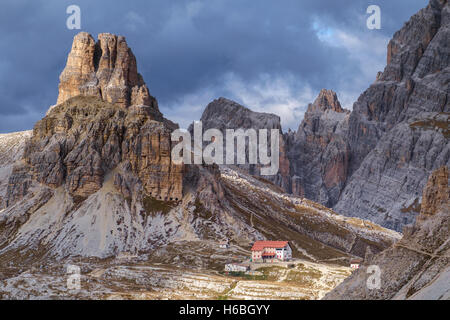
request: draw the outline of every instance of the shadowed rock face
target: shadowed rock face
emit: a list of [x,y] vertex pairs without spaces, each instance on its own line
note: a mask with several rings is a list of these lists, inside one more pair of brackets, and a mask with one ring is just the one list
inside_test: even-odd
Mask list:
[[331,207],[336,203],[347,178],[349,157],[349,147],[345,139],[348,128],[349,111],[342,109],[335,92],[323,89],[313,104],[309,105],[304,117],[296,133],[287,134],[288,156],[291,166],[291,173],[292,179],[291,192]]
[[[428,6],[415,15],[395,34],[388,47],[388,57],[386,69],[377,75],[376,80],[356,101],[351,112],[342,109],[335,92],[323,89],[314,103],[310,104],[297,131],[284,134],[280,146],[280,173],[270,179],[288,192],[299,195],[333,208],[341,214],[367,219],[392,229],[401,230],[402,226],[412,223],[419,212],[417,208],[421,201],[421,194],[430,172],[444,165],[450,165],[450,86],[450,8],[447,0],[431,0]],[[208,106],[201,119],[209,128],[221,128],[226,124],[227,128],[270,128],[274,125],[270,115],[254,113],[236,103],[219,99]]]
[[276,115],[272,114],[255,112],[231,100],[222,97],[215,100],[208,104],[203,113],[201,119],[204,128],[231,129],[236,128],[241,128],[246,129],[251,128],[258,129],[262,128],[271,129],[281,129],[280,118]]
[[32,131],[25,131],[23,132],[12,133],[6,134],[0,134],[0,210],[6,207],[6,193],[8,186],[9,178],[12,172],[14,162],[18,161],[22,158],[24,147],[26,143],[32,136]]
[[402,226],[413,222],[418,212],[417,207],[420,203],[422,190],[430,173],[441,166],[450,164],[449,124],[450,106],[450,49],[450,10],[448,1],[431,0],[429,5],[411,18],[400,31],[395,34],[388,47],[388,63],[383,73],[378,74],[376,82],[362,94],[354,105],[352,113],[342,120],[332,121],[325,114],[331,110],[339,114],[341,108],[333,94],[322,92],[306,113],[298,132],[289,136],[288,151],[293,177],[291,193],[303,194],[308,198],[333,207],[339,213],[371,220],[386,227],[401,230]]
[[102,33],[98,35],[98,40],[96,43],[91,35],[85,32],[81,32],[74,37],[73,45],[68,57],[66,66],[60,77],[59,93],[57,104],[63,103],[72,97],[79,95],[85,95],[98,97],[105,101],[125,107],[132,105],[146,105],[158,110],[157,101],[149,93],[149,91],[142,77],[137,71],[137,66],[135,57],[123,36],[118,36],[107,33]]
[[[335,204],[347,178],[347,171],[349,150],[344,138],[347,130],[349,111],[342,109],[335,92],[323,89],[314,103],[310,104],[297,133],[290,132],[280,136],[280,167],[277,175],[264,177],[291,193],[302,196],[325,205],[331,206]],[[223,132],[227,129],[277,129],[281,129],[280,118],[272,114],[254,112],[245,107],[225,98],[220,98],[208,104],[201,118],[203,129],[217,128]],[[258,166],[248,165],[238,165],[243,169],[252,174],[259,175]]]
[[[450,192],[448,180],[448,167],[444,166],[431,174],[423,193],[423,200],[421,212],[414,226],[408,226],[404,231],[404,237],[390,248],[376,255],[365,261],[364,265],[335,289],[327,295],[325,299],[439,299],[448,300],[450,296],[449,288],[450,266],[450,217],[449,196]],[[368,276],[366,268],[370,265],[377,265],[381,271],[381,283],[379,289],[369,289],[366,284]]]
[[400,230],[402,226],[413,222],[418,212],[416,204],[420,203],[421,194],[430,172],[444,165],[450,165],[449,121],[450,109],[450,7],[447,0],[431,0],[429,5],[415,15],[395,34],[388,47],[388,65],[375,83],[359,97],[350,116],[347,140],[350,146],[349,179],[334,210],[343,214],[360,217],[371,220],[389,228]]
[[[264,176],[264,178],[280,186],[285,190],[290,190],[290,165],[287,156],[286,142],[283,136],[281,128],[280,117],[274,114],[255,112],[231,100],[222,97],[213,101],[207,105],[202,115],[201,120],[204,131],[212,128],[220,130],[226,137],[226,129],[255,129],[253,130],[267,129],[270,136],[270,129],[278,129],[280,134],[279,145],[280,150],[279,159],[279,171],[277,175],[269,176]],[[237,165],[241,168],[254,175],[259,175],[261,165],[248,165],[248,147],[246,150],[246,165]],[[225,161],[226,147],[224,140],[224,159]],[[270,138],[267,145],[270,150]],[[193,126],[188,129],[192,132]]]

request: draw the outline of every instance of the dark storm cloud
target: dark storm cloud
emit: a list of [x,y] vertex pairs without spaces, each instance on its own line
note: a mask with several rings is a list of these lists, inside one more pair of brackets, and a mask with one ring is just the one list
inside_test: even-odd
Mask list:
[[[190,121],[200,117],[201,112],[207,102],[219,96],[227,96],[256,109],[277,113],[282,116],[284,127],[295,127],[300,120],[302,111],[322,87],[336,90],[340,98],[347,107],[374,80],[377,70],[384,66],[386,41],[411,15],[427,4],[426,0],[367,1],[303,0],[271,1],[267,0],[151,1],[19,1],[2,2],[0,15],[0,132],[29,129],[56,100],[58,77],[63,68],[74,35],[79,31],[66,29],[66,7],[73,4],[81,6],[82,29],[96,36],[99,32],[109,32],[124,35],[137,58],[139,68],[151,91],[159,100],[161,109],[168,117],[185,125]],[[372,4],[380,5],[382,12],[382,30],[368,30],[365,25],[366,8]]]

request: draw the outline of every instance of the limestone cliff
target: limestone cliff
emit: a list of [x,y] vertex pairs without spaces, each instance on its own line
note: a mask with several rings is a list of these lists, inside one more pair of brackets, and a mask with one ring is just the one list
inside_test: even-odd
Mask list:
[[[322,90],[314,103],[310,104],[297,131],[285,133],[280,142],[280,172],[270,179],[286,191],[315,201],[333,208],[340,214],[368,219],[386,227],[400,231],[402,227],[413,222],[419,212],[422,190],[431,172],[444,165],[450,165],[450,64],[449,44],[450,40],[450,7],[447,0],[431,0],[428,6],[417,13],[397,32],[389,43],[387,65],[384,71],[378,74],[375,82],[356,100],[351,113],[342,108],[334,91]],[[213,102],[214,107],[208,106],[201,119],[210,128],[239,127],[270,128],[273,123],[268,115],[254,113],[253,117],[247,116],[253,112],[237,104]],[[226,105],[235,105],[231,109]]]
[[334,209],[343,214],[365,218],[394,229],[401,230],[402,226],[413,222],[418,213],[418,205],[421,201],[421,193],[431,172],[444,165],[450,166],[449,118],[450,114],[450,53],[448,44],[450,43],[450,6],[447,0],[431,0],[428,6],[417,13],[395,34],[388,47],[388,63],[384,71],[370,87],[362,94],[354,105],[349,121],[347,140],[350,146],[349,176],[348,181]]
[[67,64],[61,75],[57,105],[50,108],[45,117],[36,123],[31,140],[26,145],[22,160],[13,167],[4,201],[8,207],[26,196],[34,182],[40,183],[53,189],[63,187],[77,202],[82,201],[102,188],[105,179],[110,175],[115,175],[115,182],[124,195],[131,199],[135,193],[132,189],[140,185],[147,195],[159,200],[173,200],[182,198],[182,166],[173,164],[171,160],[171,133],[177,126],[162,116],[158,109],[156,99],[150,96],[142,77],[137,73],[136,60],[124,37],[103,33],[99,35],[97,44],[89,33],[82,32],[74,37],[72,48],[67,60]]
[[[80,200],[88,197],[99,190],[108,174],[119,174],[119,169],[129,171],[134,174],[148,195],[159,199],[182,198],[182,166],[173,164],[171,160],[171,142],[170,138],[171,128],[163,122],[155,120],[149,106],[134,106],[126,109],[104,102],[93,97],[85,97],[77,96],[56,107],[35,125],[32,138],[26,145],[22,162],[15,166],[11,175],[6,196],[7,205],[11,205],[24,196],[32,182],[36,181],[52,188],[64,187],[70,195]],[[131,197],[131,192],[123,179],[117,178],[125,195]]]
[[[342,108],[335,92],[322,89],[314,103],[309,105],[303,121],[301,123],[297,132],[290,132],[282,134],[280,120],[278,116],[271,114],[255,112],[233,101],[223,98],[215,100],[206,107],[200,119],[203,125],[203,129],[217,128],[223,132],[227,129],[280,129],[280,167],[277,175],[264,177],[282,188],[287,192],[310,199],[330,207],[336,203],[345,184],[348,174],[349,152],[349,146],[345,139],[348,128],[349,111]],[[251,174],[259,175],[258,166],[250,165],[239,165],[240,168],[244,168]]]
[[98,97],[105,101],[125,107],[132,105],[147,105],[158,111],[157,100],[151,96],[147,87],[142,77],[137,71],[137,65],[135,56],[128,46],[124,37],[106,33],[102,33],[98,35],[97,43],[92,36],[84,31],[75,36],[70,53],[69,53],[66,66],[60,77],[59,92],[57,104],[63,103],[72,97],[79,95],[85,95]]
[[6,207],[6,194],[8,186],[8,181],[13,169],[14,163],[22,158],[23,154],[24,147],[26,143],[32,136],[32,131],[25,131],[23,132],[12,133],[6,134],[0,134],[0,210]]
[[[253,111],[231,100],[221,97],[208,104],[205,109],[200,120],[204,131],[214,128],[220,130],[226,137],[226,129],[255,129],[253,130],[267,129],[270,136],[270,129],[279,129],[279,170],[277,174],[272,176],[263,176],[267,179],[280,186],[286,191],[290,191],[290,165],[287,156],[287,147],[284,139],[279,116],[272,114]],[[246,165],[237,165],[251,174],[260,175],[260,164],[249,165],[248,156],[248,143],[246,143]],[[225,162],[226,145],[224,138],[224,164]],[[270,150],[270,139],[268,139],[268,147]],[[192,132],[193,126],[188,129]]]
[[345,138],[348,128],[349,111],[342,109],[335,92],[323,89],[313,104],[309,105],[297,132],[286,135],[288,150],[288,156],[291,166],[292,183],[291,192],[331,207],[336,203],[345,184],[348,174],[348,168],[350,153],[349,146]]

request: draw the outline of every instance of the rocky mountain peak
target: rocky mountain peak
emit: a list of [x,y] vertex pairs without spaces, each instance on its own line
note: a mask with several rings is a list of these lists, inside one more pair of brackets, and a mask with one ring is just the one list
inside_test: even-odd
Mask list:
[[337,97],[337,95],[334,91],[325,89],[322,89],[313,104],[310,104],[307,112],[318,111],[324,111],[331,110],[340,113],[344,113],[345,111],[342,107]]
[[348,142],[344,139],[348,126],[349,111],[342,108],[335,92],[331,90],[322,89],[314,102],[310,104],[295,135],[288,139],[288,157],[290,161],[292,178],[291,189],[292,193],[304,196],[307,198],[325,205],[330,206],[335,204],[345,183],[347,176],[349,156]]
[[21,161],[13,167],[5,197],[5,202],[7,207],[21,200],[29,194],[30,187],[37,182],[51,190],[63,187],[64,191],[76,202],[81,203],[104,187],[106,180],[114,179],[114,188],[129,200],[135,197],[148,197],[155,200],[167,201],[182,198],[182,166],[174,164],[171,160],[171,143],[170,134],[178,126],[169,120],[165,119],[158,108],[156,99],[151,96],[142,77],[137,71],[136,58],[128,46],[124,37],[106,33],[99,34],[97,43],[86,31],[75,35],[66,66],[60,76],[59,93],[57,105],[50,108],[45,117],[34,125],[32,138],[26,143]]
[[89,33],[81,32],[74,37],[72,47],[67,60],[66,66],[60,76],[59,93],[56,104],[60,104],[75,96],[81,95],[98,97],[107,102],[126,107],[133,105],[144,105],[152,107],[156,111],[158,107],[156,99],[150,95],[149,91],[142,77],[137,71],[136,59],[132,51],[128,46],[125,37],[106,33],[99,33],[97,43]]
[[255,112],[243,106],[236,102],[226,98],[221,97],[208,104],[203,113],[201,118],[204,128],[216,128],[220,129],[233,128],[242,128],[246,129],[250,128],[259,129],[265,128],[266,129],[281,129],[280,117],[274,114]]

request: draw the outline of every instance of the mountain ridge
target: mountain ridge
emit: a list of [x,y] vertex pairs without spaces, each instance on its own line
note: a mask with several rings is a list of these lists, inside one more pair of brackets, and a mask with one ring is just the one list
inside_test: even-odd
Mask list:
[[[431,172],[444,165],[450,166],[449,120],[450,114],[450,50],[447,44],[450,37],[450,8],[447,0],[431,0],[428,6],[417,13],[396,33],[388,45],[387,64],[384,71],[378,75],[376,81],[355,101],[352,112],[342,109],[334,91],[322,89],[313,103],[309,105],[297,131],[284,133],[280,143],[280,157],[282,164],[278,175],[269,179],[289,193],[302,196],[332,208],[341,214],[367,219],[400,232],[404,226],[413,223],[418,213],[417,206],[421,201],[421,193]],[[201,118],[208,128],[213,127],[216,118],[234,119],[227,109],[216,109],[216,113],[205,112]],[[240,128],[242,120],[227,122],[229,128]],[[253,126],[259,129],[264,121],[253,120]],[[252,122],[251,117],[246,117],[248,123]]]
[[[0,241],[0,261],[18,251],[22,252],[18,260],[27,261],[46,259],[63,259],[74,256],[108,258],[126,251],[145,256],[181,241],[210,243],[226,238],[246,249],[254,240],[291,235],[294,255],[308,259],[336,259],[341,265],[354,256],[364,256],[367,249],[377,252],[398,240],[398,234],[372,224],[354,220],[336,219],[336,215],[326,208],[309,202],[308,206],[299,206],[300,199],[294,200],[286,196],[270,182],[260,178],[256,179],[243,168],[230,168],[214,165],[175,165],[171,159],[171,132],[179,126],[164,118],[159,111],[155,99],[134,104],[133,91],[136,75],[136,62],[123,37],[101,33],[97,44],[87,32],[76,35],[59,85],[60,99],[34,127],[32,136],[23,143],[23,155],[13,163],[4,200],[6,205],[0,213],[0,229],[3,235]],[[215,101],[209,108],[228,106],[235,117],[231,121],[250,119],[248,125],[253,126],[254,120],[261,121],[260,127],[280,128],[278,115],[257,114],[223,98]],[[264,200],[261,204],[253,198],[257,196]],[[141,78],[137,86],[146,86]],[[253,187],[241,188],[242,184]]]

